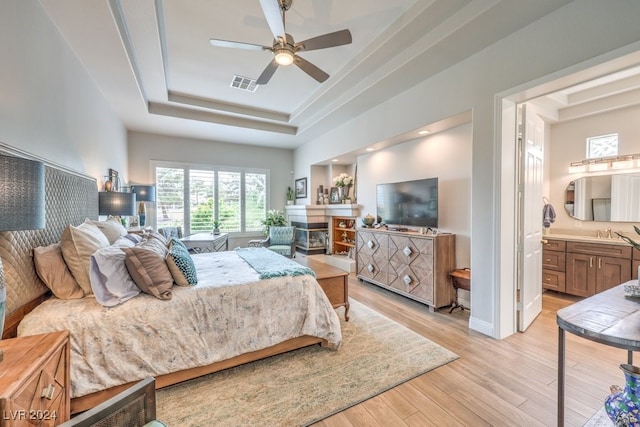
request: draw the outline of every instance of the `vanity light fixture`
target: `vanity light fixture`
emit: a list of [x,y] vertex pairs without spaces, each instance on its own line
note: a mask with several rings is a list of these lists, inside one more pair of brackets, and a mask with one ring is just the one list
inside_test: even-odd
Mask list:
[[579,162],[572,162],[569,166],[569,173],[602,172],[600,171],[615,170],[620,170],[640,168],[640,153],[636,154],[624,155],[590,159],[586,159]]

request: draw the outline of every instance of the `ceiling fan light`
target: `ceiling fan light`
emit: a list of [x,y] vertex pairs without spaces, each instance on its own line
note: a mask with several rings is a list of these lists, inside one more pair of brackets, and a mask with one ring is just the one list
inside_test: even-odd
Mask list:
[[294,62],[294,57],[293,53],[289,50],[285,49],[277,49],[275,52],[275,61],[280,65],[287,66],[285,65],[290,65]]

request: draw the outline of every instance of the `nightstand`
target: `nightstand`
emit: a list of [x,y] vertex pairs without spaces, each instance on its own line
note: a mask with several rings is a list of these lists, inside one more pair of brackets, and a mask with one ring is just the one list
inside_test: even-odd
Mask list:
[[37,426],[54,426],[62,423],[70,418],[70,343],[68,330],[50,333],[9,339],[0,341],[0,347],[4,352],[4,359],[0,364],[0,427],[32,425]]

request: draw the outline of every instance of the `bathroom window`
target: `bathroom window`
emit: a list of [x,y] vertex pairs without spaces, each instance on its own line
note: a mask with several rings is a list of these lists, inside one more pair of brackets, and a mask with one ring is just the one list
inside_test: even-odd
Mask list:
[[587,145],[587,158],[599,158],[613,156],[618,156],[618,133],[613,134],[590,137],[586,139]]

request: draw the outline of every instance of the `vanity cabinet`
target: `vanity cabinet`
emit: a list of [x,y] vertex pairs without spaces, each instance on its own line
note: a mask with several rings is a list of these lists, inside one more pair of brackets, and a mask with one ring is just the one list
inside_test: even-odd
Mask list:
[[455,269],[455,234],[423,235],[414,232],[405,232],[369,229],[358,229],[356,236],[356,272],[359,279],[375,284],[428,305],[432,311],[438,308],[451,305],[455,301],[449,273]]
[[543,257],[542,262],[543,270],[542,274],[543,280],[543,288],[565,293],[566,279],[565,275],[566,261],[566,242],[561,240],[546,240],[543,245]]
[[[543,250],[543,287],[577,296],[588,297],[630,280],[632,276],[632,249],[629,245],[549,239]],[[636,263],[640,265],[640,255]],[[563,283],[561,274],[565,276]],[[561,251],[564,245],[565,252]]]

